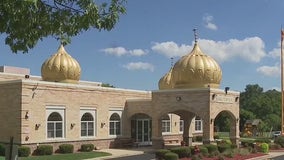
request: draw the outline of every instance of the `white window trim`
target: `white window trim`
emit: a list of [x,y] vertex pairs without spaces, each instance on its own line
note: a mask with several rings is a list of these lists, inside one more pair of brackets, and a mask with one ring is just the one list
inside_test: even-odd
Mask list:
[[[171,134],[172,130],[172,114],[168,114],[169,120],[163,120],[162,118],[161,122],[162,124],[161,125],[163,125],[163,121],[169,121],[170,131],[168,132],[162,132],[162,135],[166,135]],[[160,126],[162,127],[164,126]]]
[[[122,131],[123,133],[122,128],[123,123],[122,120],[122,113],[123,109],[121,108],[111,108],[109,109],[113,109],[109,111],[108,126],[108,135],[110,138],[114,138],[122,136],[123,135]],[[110,135],[110,130],[109,132],[110,128],[110,124],[109,126],[110,122],[110,117],[115,113],[117,113],[120,117],[120,135]]]
[[[80,107],[80,115],[79,119],[80,125],[79,123],[80,127],[79,132],[80,138],[85,139],[91,138],[95,138],[97,135],[97,117],[96,108],[86,107]],[[90,113],[93,117],[94,121],[93,122],[94,135],[92,136],[81,136],[81,120],[82,116],[86,113]]]
[[201,122],[200,123],[200,130],[198,130],[195,128],[195,133],[202,133],[203,131],[203,123],[202,119],[199,120],[195,120],[194,127],[196,126],[197,121]]
[[[65,133],[66,129],[65,113],[65,107],[63,106],[46,106],[46,122],[45,120],[46,126],[45,130],[46,134],[46,139],[49,140],[60,140],[65,139],[66,135]],[[47,130],[48,124],[47,126],[48,122],[48,117],[49,117],[51,113],[52,113],[55,112],[59,113],[62,119],[62,137],[60,137],[48,138],[48,128]]]

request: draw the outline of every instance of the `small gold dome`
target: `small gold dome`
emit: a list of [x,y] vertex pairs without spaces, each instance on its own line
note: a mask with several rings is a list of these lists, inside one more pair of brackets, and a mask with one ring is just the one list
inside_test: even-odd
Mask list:
[[174,88],[207,88],[205,87],[219,88],[222,77],[222,71],[219,65],[218,64],[214,59],[209,56],[204,54],[200,49],[197,43],[198,42],[196,42],[192,51],[188,54],[182,57],[181,58],[180,60],[176,62],[173,68],[172,77],[172,82],[174,86]]
[[162,90],[171,89],[173,88],[172,79],[172,70],[173,68],[171,67],[170,71],[163,76],[159,81],[159,89]]
[[43,63],[41,69],[42,79],[45,81],[59,82],[70,83],[78,83],[79,79],[80,79],[81,69],[79,63],[66,52],[63,46],[64,45],[61,45],[56,53],[53,55]]

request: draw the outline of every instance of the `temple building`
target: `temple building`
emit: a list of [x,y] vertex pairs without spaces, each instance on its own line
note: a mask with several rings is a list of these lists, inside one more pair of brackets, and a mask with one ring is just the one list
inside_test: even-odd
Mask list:
[[43,63],[41,69],[41,76],[30,75],[30,69],[5,66],[0,67],[0,120],[1,124],[0,137],[0,143],[8,143],[10,138],[14,136],[14,143],[31,147],[32,151],[39,145],[46,144],[52,145],[55,151],[60,144],[73,144],[76,151],[83,144],[92,143],[98,148],[124,147],[130,143],[138,146],[151,145],[160,149],[166,143],[185,141],[186,145],[191,145],[194,135],[202,135],[204,144],[214,142],[214,120],[220,113],[225,112],[229,115],[231,123],[230,138],[233,143],[238,144],[239,136],[239,92],[229,90],[229,88],[219,89],[222,78],[222,71],[218,63],[211,57],[202,52],[196,40],[192,51],[180,58],[158,82],[159,90],[147,91],[102,87],[102,83],[85,81],[80,80],[81,69],[79,63],[66,52],[63,46],[59,47],[58,51]]

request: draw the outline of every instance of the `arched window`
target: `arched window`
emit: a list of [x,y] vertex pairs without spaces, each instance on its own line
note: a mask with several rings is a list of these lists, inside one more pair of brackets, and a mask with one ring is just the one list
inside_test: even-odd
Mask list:
[[163,116],[162,119],[162,131],[163,133],[167,133],[171,132],[171,127],[170,118],[168,114],[167,114]]
[[57,112],[53,112],[48,116],[47,123],[47,137],[50,138],[62,138],[63,136],[63,121],[61,115]]
[[120,117],[117,113],[113,113],[110,118],[109,123],[109,134],[112,135],[120,135],[121,133],[121,124],[120,120],[121,121]]
[[91,113],[85,113],[81,118],[81,136],[83,137],[94,136],[94,119]]

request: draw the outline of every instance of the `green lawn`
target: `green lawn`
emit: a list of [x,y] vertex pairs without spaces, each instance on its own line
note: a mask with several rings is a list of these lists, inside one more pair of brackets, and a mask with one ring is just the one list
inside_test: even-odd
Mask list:
[[[36,156],[24,157],[20,157],[19,160],[64,160],[81,160],[86,159],[99,157],[112,155],[110,153],[100,152],[79,152],[81,153],[65,154],[58,154],[46,156]],[[5,160],[5,157],[0,157],[0,160]]]

